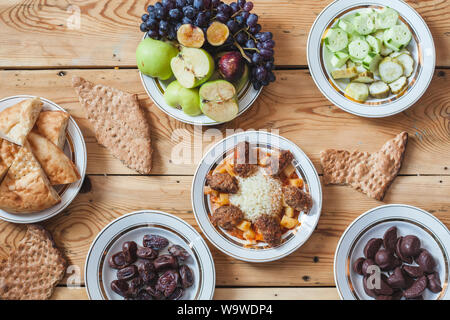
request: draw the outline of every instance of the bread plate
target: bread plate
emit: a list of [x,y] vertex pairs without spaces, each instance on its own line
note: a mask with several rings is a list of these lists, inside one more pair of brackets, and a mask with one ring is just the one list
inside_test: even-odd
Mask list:
[[327,49],[324,43],[324,36],[329,29],[337,26],[340,19],[364,10],[379,10],[386,7],[386,2],[381,0],[366,1],[358,0],[337,0],[328,5],[317,17],[310,31],[307,44],[307,58],[310,71],[314,81],[321,92],[329,101],[345,111],[363,117],[386,117],[402,112],[417,102],[427,89],[434,74],[436,56],[434,43],[430,30],[423,19],[411,6],[400,0],[389,1],[389,7],[395,10],[399,15],[398,24],[405,25],[410,31],[413,36],[406,49],[415,62],[413,71],[407,79],[405,88],[398,93],[382,98],[372,98],[363,102],[350,98],[346,93],[345,88],[346,84],[336,80],[331,77],[330,65],[327,56]]
[[426,289],[422,297],[426,300],[450,300],[449,278],[450,262],[450,232],[444,224],[431,214],[419,208],[402,204],[391,204],[377,207],[366,212],[354,220],[344,232],[337,246],[334,261],[334,276],[339,295],[344,300],[374,300],[365,293],[360,275],[353,271],[352,265],[356,259],[364,256],[363,249],[370,238],[382,238],[384,233],[388,228],[396,226],[398,230],[398,236],[403,236],[411,234],[416,235],[421,241],[421,247],[429,251],[437,264],[435,270],[439,273],[442,291],[438,293],[433,293]]
[[[67,128],[66,140],[64,147],[64,152],[68,157],[76,166],[81,177],[81,179],[72,184],[66,185],[55,186],[55,189],[61,198],[61,202],[51,208],[38,212],[23,214],[10,213],[0,209],[0,219],[10,222],[17,223],[34,223],[49,219],[63,211],[74,199],[80,191],[86,173],[87,159],[87,154],[85,142],[81,131],[74,119],[70,116]],[[26,99],[32,98],[35,96],[23,95],[19,95],[6,98],[0,100],[0,111],[12,106]],[[43,104],[42,110],[58,110],[66,112],[62,107],[51,101],[40,97]]]
[[85,271],[86,290],[90,299],[97,300],[123,300],[121,296],[112,291],[110,284],[112,280],[116,279],[116,270],[109,267],[108,260],[113,254],[121,250],[124,241],[134,241],[142,246],[142,239],[145,234],[152,234],[162,236],[169,240],[170,244],[178,244],[187,250],[191,257],[185,262],[194,273],[194,285],[186,289],[182,299],[191,300],[209,300],[213,298],[215,287],[215,268],[213,259],[208,247],[203,239],[195,229],[180,218],[164,212],[152,210],[143,210],[130,213],[120,217],[110,223],[97,235],[90,248],[86,258]]
[[[191,195],[193,210],[198,224],[209,241],[225,254],[240,260],[252,262],[267,262],[280,259],[294,252],[306,242],[315,229],[321,214],[322,198],[321,184],[317,173],[311,161],[299,147],[284,137],[266,132],[249,131],[232,135],[219,142],[208,151],[200,162],[193,179]],[[281,244],[271,247],[263,243],[252,245],[248,245],[241,239],[213,225],[210,218],[212,209],[210,204],[209,197],[204,195],[207,174],[220,163],[238,143],[245,141],[261,149],[279,149],[291,151],[294,159],[292,163],[297,175],[301,177],[312,199],[312,206],[309,213],[300,213],[298,217],[299,224],[293,229],[283,233]]]

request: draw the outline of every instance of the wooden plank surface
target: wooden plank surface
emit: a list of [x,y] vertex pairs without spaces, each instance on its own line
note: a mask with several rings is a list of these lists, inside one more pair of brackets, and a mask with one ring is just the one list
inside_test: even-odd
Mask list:
[[[112,220],[128,212],[144,209],[160,210],[175,214],[200,230],[197,225],[191,208],[190,197],[191,177],[154,176],[150,177],[90,176],[91,189],[85,189],[65,212],[44,224],[53,235],[57,244],[64,250],[69,259],[69,263],[77,265],[83,276],[85,258],[90,245],[97,233]],[[334,252],[338,241],[345,228],[358,216],[364,212],[383,203],[368,198],[364,195],[347,187],[341,186],[325,186],[323,190],[323,211],[316,231],[304,246],[288,257],[276,262],[260,264],[242,262],[225,255],[209,244],[215,262],[218,286],[334,286],[333,269]],[[405,203],[419,207],[431,212],[450,227],[450,176],[400,176],[395,180],[385,199],[385,203]],[[10,248],[14,247],[23,236],[24,226],[0,222],[0,241],[3,245],[0,252],[4,256]]]
[[[140,18],[148,4],[155,1],[133,0],[126,1],[118,0],[80,0],[72,3],[65,0],[53,0],[50,5],[44,0],[1,0],[0,5],[0,62],[0,68],[77,66],[81,67],[118,66],[135,66],[135,49],[143,34],[139,30]],[[274,38],[277,43],[276,52],[276,65],[307,65],[305,51],[308,34],[314,19],[331,0],[317,0],[313,1],[295,0],[258,0],[254,10],[260,17],[260,21],[264,29],[274,32]],[[407,0],[409,4],[420,13],[428,25],[433,35],[436,47],[438,66],[450,66],[450,17],[449,2],[445,0],[435,0],[421,1]],[[80,21],[79,27],[75,22]]]
[[[271,288],[217,288],[215,292],[214,299],[219,300],[319,300],[338,300],[339,298],[336,288]],[[57,287],[52,297],[53,300],[83,300],[88,298],[85,287],[77,288]]]
[[[146,108],[149,121],[152,127],[152,138],[154,142],[154,168],[151,174],[165,174],[178,175],[193,174],[202,153],[207,151],[212,142],[216,142],[215,134],[219,133],[219,139],[230,130],[237,128],[244,130],[255,129],[279,130],[279,133],[299,145],[312,160],[320,173],[319,154],[321,150],[332,148],[359,149],[365,151],[374,152],[386,141],[401,131],[409,131],[410,139],[401,174],[449,174],[450,160],[450,97],[447,93],[450,85],[450,70],[437,70],[429,89],[415,106],[400,114],[388,118],[372,119],[357,117],[340,110],[322,96],[306,70],[285,70],[276,72],[278,81],[266,88],[250,110],[233,121],[213,128],[194,128],[169,117],[154,105],[144,91],[136,70],[61,70],[3,71],[0,89],[0,98],[18,94],[29,94],[42,96],[59,104],[70,112],[82,130],[88,147],[88,174],[136,174],[110,155],[106,149],[98,145],[91,127],[71,85],[72,75],[79,75],[96,83],[104,83],[139,95],[142,106]],[[201,149],[187,148],[192,154],[186,163],[172,155],[173,147],[181,142],[177,135],[184,137],[185,146],[190,141],[200,141]]]

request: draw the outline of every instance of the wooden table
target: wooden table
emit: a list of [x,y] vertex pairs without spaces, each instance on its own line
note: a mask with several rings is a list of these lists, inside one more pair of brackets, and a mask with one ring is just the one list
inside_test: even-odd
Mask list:
[[[60,215],[43,223],[53,234],[58,246],[63,249],[71,264],[78,266],[81,273],[81,288],[68,289],[66,280],[75,274],[68,274],[57,289],[53,299],[86,299],[83,275],[85,258],[92,240],[107,223],[128,212],[147,208],[165,211],[181,217],[197,228],[190,202],[191,179],[197,164],[176,164],[171,161],[172,147],[179,143],[171,134],[177,129],[190,138],[195,128],[170,118],[153,105],[142,87],[135,64],[135,49],[142,35],[139,30],[139,20],[149,2],[141,0],[31,0],[25,1],[1,0],[0,8],[0,97],[22,94],[38,95],[54,101],[71,113],[83,131],[88,151],[88,164],[86,180],[82,191],[72,204]],[[312,80],[307,68],[305,48],[309,29],[318,13],[331,1],[277,0],[257,0],[255,7],[264,29],[272,31],[276,42],[277,81],[266,88],[250,110],[230,123],[216,127],[223,133],[228,129],[278,129],[280,134],[297,143],[312,160],[320,175],[319,152],[327,148],[342,148],[375,152],[384,142],[405,129],[411,136],[401,172],[390,188],[384,202],[375,201],[348,187],[336,186],[323,186],[323,210],[317,229],[305,245],[287,258],[271,263],[255,264],[238,261],[223,254],[210,245],[215,260],[217,275],[216,299],[338,299],[333,277],[333,261],[336,245],[342,233],[352,220],[370,208],[386,203],[404,203],[426,209],[450,227],[450,6],[447,0],[408,1],[425,19],[433,33],[437,56],[437,65],[433,80],[428,90],[418,103],[403,113],[384,119],[365,119],[343,112],[323,97]],[[141,176],[123,166],[108,150],[98,145],[91,127],[71,85],[72,75],[80,75],[93,82],[106,84],[137,94],[148,115],[154,144],[154,168],[151,175]],[[20,241],[24,233],[24,226],[1,222],[0,227],[0,254],[4,255]],[[199,152],[203,152],[212,141],[205,141]],[[80,28],[76,28],[76,14],[80,12]],[[211,134],[203,128],[206,138]]]

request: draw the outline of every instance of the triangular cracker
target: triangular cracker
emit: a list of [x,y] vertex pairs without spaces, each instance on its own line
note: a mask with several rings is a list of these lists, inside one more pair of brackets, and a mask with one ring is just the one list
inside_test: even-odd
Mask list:
[[32,153],[29,143],[25,141],[24,145],[17,154],[3,181],[0,185],[0,209],[10,212],[19,213],[31,213],[44,210],[60,202],[61,200],[58,194],[49,183],[48,179],[37,160]]
[[2,135],[10,141],[19,145],[23,145],[29,132],[31,131],[38,117],[43,105],[39,98],[37,97],[32,99],[28,99],[21,102],[0,112],[0,134]]
[[371,154],[364,152],[355,151],[351,153],[345,150],[340,150],[330,149],[321,152],[320,158],[324,173],[323,178],[324,184],[347,184],[375,199],[382,200],[388,188],[397,175],[400,170],[406,148],[408,137],[407,132],[402,132],[393,139],[386,142],[378,152]]
[[61,149],[63,149],[65,143],[66,137],[66,131],[68,123],[70,117],[69,113],[62,111],[42,111],[39,116],[37,120],[35,125],[34,130],[41,135],[49,140]]
[[119,159],[130,168],[142,173],[147,174],[151,172],[152,158],[152,154],[150,134],[150,128],[143,112],[140,107],[136,95],[127,93],[104,85],[96,85],[79,77],[74,76],[72,80],[75,89],[79,96],[80,103],[84,106],[88,117],[94,128],[98,142],[106,147],[111,151],[113,155]]
[[8,258],[0,263],[0,299],[7,300],[42,300],[50,298],[56,285],[61,281],[65,273],[67,262],[62,254],[55,245],[53,240],[51,234],[42,227],[37,225],[28,225],[26,234],[15,249],[11,251]]
[[31,147],[32,152],[41,165],[49,180],[52,185],[69,184],[77,181],[81,178],[75,165],[64,153],[64,152],[46,138],[37,133],[32,131],[28,137],[28,141]]

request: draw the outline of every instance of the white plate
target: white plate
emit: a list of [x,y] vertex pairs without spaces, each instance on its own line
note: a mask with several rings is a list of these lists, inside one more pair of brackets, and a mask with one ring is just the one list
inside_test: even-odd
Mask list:
[[[311,161],[297,145],[283,137],[265,132],[252,131],[235,134],[219,142],[208,151],[200,162],[193,179],[191,196],[193,209],[197,222],[209,241],[226,254],[240,260],[252,262],[266,262],[280,259],[294,252],[306,242],[315,229],[321,214],[322,198],[321,184],[317,173]],[[288,231],[284,236],[285,241],[279,246],[270,249],[264,246],[248,247],[244,246],[244,242],[213,226],[209,217],[210,208],[208,198],[204,196],[204,190],[206,177],[210,170],[222,160],[225,155],[235,147],[240,141],[245,141],[262,148],[274,148],[290,150],[294,156],[293,164],[300,178],[301,176],[308,187],[313,200],[313,206],[309,214],[301,214],[299,218],[301,225],[294,230]]]
[[324,57],[326,51],[322,45],[322,38],[326,30],[335,24],[338,18],[350,14],[355,10],[370,7],[386,7],[386,1],[380,0],[365,1],[359,0],[337,0],[326,7],[317,17],[310,31],[307,46],[307,56],[310,72],[317,86],[324,96],[339,108],[356,115],[366,117],[387,117],[402,112],[414,104],[424,93],[428,87],[434,74],[435,64],[435,49],[432,36],[424,20],[412,7],[400,0],[389,1],[389,6],[398,12],[402,23],[408,25],[413,34],[413,38],[408,47],[415,61],[415,70],[409,78],[409,85],[405,93],[396,96],[392,95],[385,99],[370,99],[363,103],[348,99],[344,94],[345,87],[340,83],[332,79],[328,71]]
[[362,276],[355,273],[352,269],[353,262],[358,258],[364,256],[363,249],[370,238],[382,238],[385,231],[392,226],[397,226],[399,237],[411,234],[418,236],[421,241],[421,247],[427,249],[435,259],[437,266],[435,270],[439,273],[443,290],[439,294],[435,294],[428,290],[424,292],[424,299],[428,300],[441,299],[450,299],[449,281],[450,257],[450,232],[444,224],[431,214],[418,208],[401,204],[392,204],[378,207],[368,211],[353,221],[343,234],[337,246],[334,262],[334,270],[335,282],[341,299],[348,300],[374,300],[364,292],[362,285]]
[[[15,223],[36,223],[50,218],[60,213],[72,202],[79,192],[85,176],[87,163],[87,154],[85,142],[81,131],[74,119],[70,116],[67,128],[66,140],[64,148],[64,152],[75,164],[81,177],[81,179],[71,184],[62,186],[54,186],[61,198],[60,203],[48,209],[38,212],[27,214],[23,214],[9,213],[0,209],[0,219]],[[26,99],[34,98],[35,96],[21,95],[0,99],[0,111],[12,106]],[[40,98],[43,103],[43,110],[58,110],[66,112],[63,108],[51,101],[43,98]]]
[[116,279],[116,270],[110,268],[107,261],[111,255],[120,251],[123,242],[132,240],[141,245],[144,234],[156,234],[166,237],[171,244],[177,244],[188,250],[191,256],[186,263],[194,273],[195,281],[193,286],[187,289],[183,296],[183,300],[209,300],[213,298],[215,287],[215,269],[213,259],[208,247],[203,239],[195,229],[180,218],[167,213],[151,210],[146,210],[129,213],[115,220],[106,226],[97,236],[91,246],[86,259],[85,272],[86,289],[89,297],[94,300],[124,300],[110,289],[110,282]]
[[[165,102],[164,97],[165,88],[173,81],[176,80],[175,77],[164,81],[151,77],[145,75],[141,72],[139,72],[142,83],[148,95],[153,101],[158,108],[171,117],[188,124],[210,126],[224,123],[215,121],[205,115],[202,114],[198,116],[190,116],[186,114],[181,110],[170,106]],[[237,117],[244,113],[248,109],[249,109],[258,97],[262,90],[255,90],[249,81],[238,94],[239,110]]]

